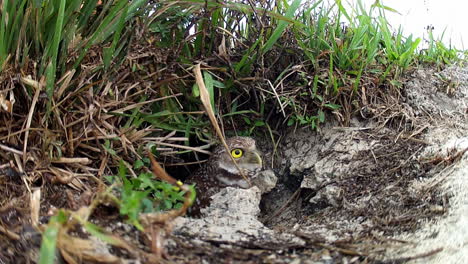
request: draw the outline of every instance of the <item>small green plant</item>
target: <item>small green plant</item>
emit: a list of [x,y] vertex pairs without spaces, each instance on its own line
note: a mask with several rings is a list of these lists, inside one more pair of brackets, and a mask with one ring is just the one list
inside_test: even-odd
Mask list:
[[433,34],[432,29],[428,29],[428,33],[427,48],[421,50],[420,55],[420,61],[428,63],[433,63],[437,65],[445,65],[461,61],[463,57],[463,52],[449,45],[449,47],[446,46],[443,41],[445,33],[445,29],[439,38],[435,38]]
[[[120,214],[127,217],[128,222],[132,224],[139,229],[144,230],[139,222],[138,218],[141,213],[150,213],[182,208],[185,198],[185,193],[175,186],[163,181],[155,180],[154,175],[150,172],[141,172],[136,178],[129,178],[127,174],[127,168],[122,160],[119,166],[118,175],[108,176],[105,177],[108,182],[112,184],[112,188],[118,192],[119,196]],[[134,169],[141,169],[145,164],[149,164],[149,160],[138,160],[134,165]]]
[[290,117],[287,124],[288,126],[292,126],[294,124],[299,124],[300,126],[304,126],[308,125],[312,129],[316,129],[320,126],[318,125],[325,122],[325,116],[323,111],[319,111],[317,115],[301,115],[296,113],[296,114]]

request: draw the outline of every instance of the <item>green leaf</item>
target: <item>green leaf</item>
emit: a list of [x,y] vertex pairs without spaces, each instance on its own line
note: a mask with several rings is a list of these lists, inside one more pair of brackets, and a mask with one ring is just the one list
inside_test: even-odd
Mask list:
[[61,225],[67,221],[67,215],[62,211],[64,210],[59,210],[57,215],[51,217],[47,226],[42,236],[41,248],[40,249],[39,264],[50,264],[55,263],[56,250],[57,238]]
[[172,207],[172,202],[169,200],[164,200],[164,205],[166,209],[171,209]]
[[109,244],[114,245],[119,244],[118,240],[117,240],[113,237],[106,234],[104,232],[101,227],[98,226],[88,221],[86,221],[83,225],[84,228],[92,235]]
[[139,180],[141,181],[141,185],[139,187],[144,189],[148,188],[155,189],[154,184],[152,179],[153,175],[150,173],[143,173],[139,175]]
[[50,62],[47,67],[46,74],[47,79],[46,82],[46,91],[49,98],[51,98],[53,94],[55,82],[56,69],[59,44],[62,39],[62,31],[66,1],[60,1],[57,17],[55,23],[55,28],[50,51],[51,54],[47,54],[50,60]]
[[48,98],[52,98],[54,90],[56,68],[54,67],[54,63],[51,61],[50,61],[47,66],[46,71],[46,93],[48,97]]
[[195,97],[200,97],[200,91],[198,86],[199,85],[195,83],[192,87],[192,95]]
[[196,195],[195,185],[190,185],[189,188],[190,192],[189,203],[190,205],[195,201]]
[[215,80],[213,80],[213,86],[219,88],[223,89],[226,88],[225,84],[219,81]]
[[52,222],[48,225],[43,235],[42,240],[40,251],[40,256],[39,263],[42,264],[48,264],[55,263],[55,255],[56,251],[57,237],[59,229],[59,225],[51,220]]
[[257,127],[261,126],[265,126],[265,122],[260,120],[256,121],[254,125]]
[[325,115],[323,111],[321,110],[319,110],[318,113],[318,119],[320,123],[323,123],[325,120]]
[[105,175],[104,178],[107,182],[111,184],[115,183],[118,179],[117,177],[110,175]]
[[[265,44],[262,49],[262,53],[264,54],[272,48],[273,46],[281,36],[283,32],[289,23],[289,22],[285,20],[280,20],[282,21],[279,21],[277,26],[268,40]],[[285,17],[289,19],[294,20],[294,15],[296,11],[299,7],[301,3],[301,0],[294,0],[294,1],[289,7],[286,12]]]
[[104,60],[104,64],[105,68],[109,68],[111,60],[116,57],[115,51],[117,45],[120,40],[120,36],[125,24],[125,18],[127,14],[129,8],[128,4],[124,1],[120,1],[118,4],[119,8],[124,7],[122,6],[126,5],[123,9],[123,10],[120,14],[119,22],[118,23],[116,27],[116,31],[114,33],[113,40],[110,48],[106,48],[103,50],[104,56],[103,55]]
[[[242,57],[241,61],[236,64],[234,68],[235,72],[239,73],[250,70],[250,67],[253,61],[256,59],[257,55],[253,54],[255,49],[257,48],[258,44],[260,44],[263,39],[262,37],[258,38],[255,42]],[[262,33],[261,36],[263,35]]]
[[106,151],[113,156],[117,156],[117,152],[116,154],[115,150],[111,149],[110,142],[108,139],[106,139],[104,144],[103,146]]
[[214,88],[213,79],[210,73],[206,71],[204,71],[203,74],[205,85],[207,90],[210,97],[210,103],[215,113],[217,112],[215,108],[214,93]]
[[143,167],[144,165],[143,161],[141,160],[136,160],[134,164],[134,168],[137,169],[139,169]]
[[125,178],[126,176],[127,169],[122,159],[121,161],[120,159],[118,171],[118,174],[121,178]]
[[155,211],[152,200],[148,198],[143,198],[141,202],[143,210],[141,211],[144,213],[151,213]]
[[334,110],[337,110],[341,108],[341,106],[337,104],[326,103],[328,104],[324,104],[324,107]]

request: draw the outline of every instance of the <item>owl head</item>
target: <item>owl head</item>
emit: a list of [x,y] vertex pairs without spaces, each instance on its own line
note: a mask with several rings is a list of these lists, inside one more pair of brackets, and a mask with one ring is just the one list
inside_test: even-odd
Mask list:
[[236,186],[248,189],[249,185],[242,176],[237,167],[230,158],[233,157],[239,167],[245,175],[252,175],[261,169],[263,164],[260,152],[257,150],[255,140],[247,137],[233,137],[227,139],[226,142],[229,148],[229,152],[221,145],[216,148],[215,149],[212,154],[212,158],[219,169],[227,173],[220,173],[216,176],[219,181],[229,186]]

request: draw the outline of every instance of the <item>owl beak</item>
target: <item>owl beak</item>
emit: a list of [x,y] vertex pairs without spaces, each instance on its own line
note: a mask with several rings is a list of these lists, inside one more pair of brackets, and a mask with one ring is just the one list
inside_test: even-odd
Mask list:
[[260,167],[263,167],[263,161],[260,153],[256,151],[255,150],[252,154],[251,161],[251,163],[260,165]]

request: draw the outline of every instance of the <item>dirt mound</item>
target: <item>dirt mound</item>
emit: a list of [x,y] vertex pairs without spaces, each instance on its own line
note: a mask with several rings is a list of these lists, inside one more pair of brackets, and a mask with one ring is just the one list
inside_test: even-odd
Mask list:
[[[281,169],[277,171],[278,184],[271,192],[264,194],[261,200],[258,189],[248,190],[227,189],[217,195],[205,218],[199,219],[184,219],[176,223],[175,235],[179,239],[196,238],[198,245],[191,248],[199,260],[207,258],[195,248],[204,248],[222,255],[220,251],[231,256],[230,261],[246,262],[253,261],[266,261],[274,263],[288,263],[293,260],[309,262],[324,261],[330,263],[346,260],[374,262],[402,262],[412,260],[439,263],[456,263],[468,254],[462,247],[468,242],[466,218],[468,193],[465,186],[468,167],[467,109],[468,101],[468,69],[453,67],[439,73],[429,69],[415,71],[406,84],[404,91],[405,96],[400,109],[411,112],[408,116],[418,120],[410,120],[417,129],[410,131],[401,131],[370,120],[352,120],[350,127],[341,127],[330,124],[315,133],[305,129],[294,131],[287,135],[281,147]],[[248,213],[240,209],[251,208]]]

